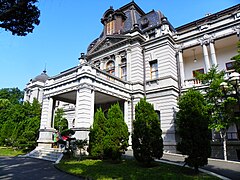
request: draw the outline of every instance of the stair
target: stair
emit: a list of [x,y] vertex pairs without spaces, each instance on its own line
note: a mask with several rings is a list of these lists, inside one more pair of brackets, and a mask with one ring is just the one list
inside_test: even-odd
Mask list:
[[24,156],[27,157],[28,157],[40,159],[51,161],[57,163],[59,163],[61,159],[63,156],[63,150],[56,148],[42,148],[36,147],[34,150]]

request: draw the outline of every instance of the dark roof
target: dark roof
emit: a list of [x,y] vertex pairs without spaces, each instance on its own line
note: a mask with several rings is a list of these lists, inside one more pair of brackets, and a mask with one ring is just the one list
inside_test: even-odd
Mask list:
[[[165,17],[166,21],[170,26],[170,28],[174,31],[175,31],[173,27],[167,20],[167,18],[159,11],[157,11],[153,10],[147,13],[146,13],[133,1],[129,3],[116,10],[114,10],[112,6],[107,10],[105,12],[101,20],[102,24],[107,15],[116,13],[121,14],[124,16],[124,26],[120,33],[122,35],[123,35],[134,30],[134,25],[138,23],[139,31],[143,33],[149,30],[159,26],[163,23],[162,18],[164,18]],[[89,52],[96,44],[96,43],[102,39],[104,35],[103,31],[100,36],[92,42],[90,44],[88,47],[87,52]],[[111,35],[114,36],[114,35],[115,34]]]
[[46,70],[44,70],[41,74],[35,77],[32,81],[33,82],[38,82],[36,81],[41,82],[45,83],[49,77],[46,73]]

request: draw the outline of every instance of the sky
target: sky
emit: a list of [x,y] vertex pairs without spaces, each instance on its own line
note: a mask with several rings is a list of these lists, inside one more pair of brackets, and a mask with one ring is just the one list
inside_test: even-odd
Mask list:
[[[42,72],[46,68],[48,76],[54,76],[65,70],[78,65],[78,58],[82,52],[86,53],[88,45],[101,34],[103,27],[100,20],[106,10],[112,5],[115,10],[132,1],[130,0],[93,0],[89,1],[79,0],[39,0],[37,5],[41,12],[40,21],[40,25],[35,27],[33,32],[24,37],[14,36],[10,33],[0,28],[0,89],[5,88],[12,88],[16,87],[23,91],[28,82]],[[215,13],[240,3],[240,0],[134,0],[144,12],[148,12],[152,10],[160,10],[168,19],[175,28],[204,17],[208,13]]]

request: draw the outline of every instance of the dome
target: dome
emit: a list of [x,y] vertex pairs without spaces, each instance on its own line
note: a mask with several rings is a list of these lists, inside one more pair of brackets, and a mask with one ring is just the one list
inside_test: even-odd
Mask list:
[[45,83],[49,77],[46,73],[46,70],[44,70],[41,74],[35,77],[32,81],[33,82],[37,82],[37,81]]

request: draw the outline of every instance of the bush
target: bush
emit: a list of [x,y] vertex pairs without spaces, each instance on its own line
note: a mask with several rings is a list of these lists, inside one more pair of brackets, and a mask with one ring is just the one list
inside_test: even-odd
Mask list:
[[160,127],[160,123],[157,115],[152,105],[145,100],[147,99],[141,99],[139,103],[136,105],[135,110],[135,120],[133,123],[133,128],[134,128],[132,136],[132,143],[133,153],[136,160],[148,166],[150,165],[150,164],[154,159],[155,158],[159,159],[162,157],[163,153],[163,141],[161,136],[162,132]]

